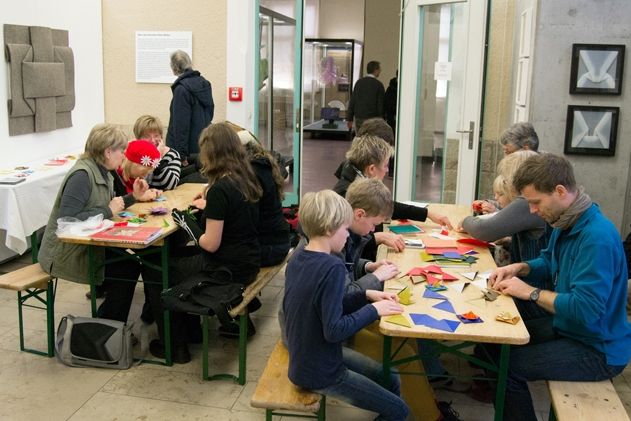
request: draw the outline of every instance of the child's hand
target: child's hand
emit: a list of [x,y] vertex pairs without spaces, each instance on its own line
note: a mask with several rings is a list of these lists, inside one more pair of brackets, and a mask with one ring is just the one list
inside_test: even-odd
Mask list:
[[374,232],[376,243],[377,245],[384,244],[393,249],[397,252],[402,252],[405,248],[405,244],[403,236],[397,234],[385,232]]
[[366,272],[373,272],[377,270],[380,267],[385,264],[393,264],[392,262],[386,259],[384,259],[374,262],[368,262],[365,267]]
[[395,302],[388,300],[380,300],[382,301],[373,302],[372,304],[377,310],[379,316],[387,316],[391,315],[400,314],[403,312],[403,307],[399,304]]
[[374,269],[373,274],[382,282],[391,279],[400,273],[398,268],[395,264],[389,263],[381,264],[375,271]]
[[142,178],[136,178],[133,184],[133,194],[134,198],[138,201],[142,201],[143,196],[147,192],[149,188],[148,184],[146,180]]
[[383,300],[388,300],[393,302],[398,303],[399,299],[398,295],[395,293],[376,290],[366,290],[366,297],[368,301],[375,302]]
[[206,205],[206,199],[202,198],[197,198],[192,201],[192,205],[198,209],[202,210],[205,209]]

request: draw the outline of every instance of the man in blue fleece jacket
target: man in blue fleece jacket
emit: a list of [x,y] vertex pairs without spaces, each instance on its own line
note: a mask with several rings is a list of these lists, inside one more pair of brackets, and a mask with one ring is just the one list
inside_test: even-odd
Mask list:
[[[531,344],[511,349],[504,420],[536,420],[531,397],[526,382],[535,380],[598,381],[611,378],[622,372],[631,357],[631,326],[627,320],[625,305],[627,294],[627,267],[621,240],[617,230],[581,188],[577,188],[571,164],[567,159],[551,154],[542,154],[528,159],[518,170],[514,177],[514,188],[528,201],[531,212],[539,215],[554,228],[548,246],[536,259],[499,268],[490,277],[493,288],[520,300],[530,301],[552,314],[548,319],[528,326],[531,334]],[[528,282],[545,279],[552,281],[555,290],[544,290],[531,286]]]

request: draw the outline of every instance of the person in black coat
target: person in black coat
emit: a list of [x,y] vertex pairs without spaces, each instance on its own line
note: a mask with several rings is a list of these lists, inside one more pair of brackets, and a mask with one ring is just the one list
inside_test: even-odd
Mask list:
[[177,49],[171,56],[171,69],[177,78],[171,87],[173,97],[170,106],[170,118],[167,133],[167,146],[173,148],[180,154],[183,169],[182,178],[195,170],[195,165],[190,165],[189,171],[185,170],[194,160],[199,150],[198,139],[201,131],[211,123],[214,113],[214,104],[211,84],[197,71],[192,69],[192,63],[188,53]]
[[365,119],[384,116],[384,100],[385,90],[383,84],[377,79],[381,70],[379,61],[372,61],[367,64],[367,76],[359,79],[355,84],[352,93],[346,117],[348,128],[352,129],[354,123],[356,132],[358,132]]

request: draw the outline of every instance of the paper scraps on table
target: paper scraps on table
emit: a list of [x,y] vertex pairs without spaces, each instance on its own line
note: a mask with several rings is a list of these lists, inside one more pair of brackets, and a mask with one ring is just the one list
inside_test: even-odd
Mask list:
[[163,220],[163,226],[164,228],[168,228],[170,225],[166,219],[164,217]]
[[52,159],[45,163],[44,165],[49,166],[60,166],[65,165],[68,161],[68,159],[62,158],[60,159]]
[[398,225],[392,225],[388,226],[388,229],[392,232],[396,234],[416,234],[424,232],[421,228],[415,225],[411,224],[400,224]]
[[146,223],[146,219],[145,219],[141,217],[135,217],[128,220],[128,223],[133,224],[141,224]]
[[166,196],[162,195],[160,196],[159,196],[155,199],[153,200],[156,202],[162,202],[167,200]]
[[461,238],[456,241],[459,243],[471,245],[479,247],[487,247],[494,244],[490,242],[488,242],[474,238]]
[[30,168],[27,166],[17,166],[13,169],[18,170],[26,170]]
[[512,316],[511,312],[505,311],[500,313],[496,316],[496,320],[502,322],[514,325],[518,323],[521,317],[517,316]]
[[446,300],[448,299],[447,297],[443,295],[433,291],[429,289],[426,289],[423,294],[424,299],[425,298],[442,300]]
[[448,236],[449,232],[447,226],[443,225],[441,228],[440,234],[443,236]]
[[118,221],[120,222],[115,222],[114,225],[116,227],[123,227],[128,225],[128,221]]
[[466,324],[469,323],[482,323],[483,321],[479,316],[474,313],[470,311],[469,312],[462,314],[458,314],[456,315],[461,322]]
[[435,329],[449,332],[453,332],[456,330],[460,323],[459,321],[448,320],[444,319],[436,319],[426,314],[411,313],[410,316],[416,325],[421,325]]
[[481,278],[483,279],[478,279],[471,282],[471,284],[477,287],[482,290],[486,289],[488,287],[488,283],[487,279]]
[[136,216],[134,213],[127,211],[123,211],[118,213],[118,216],[122,218],[130,218]]
[[445,300],[433,306],[432,307],[437,309],[455,314],[456,313],[454,309],[452,304],[447,300]]
[[436,292],[442,291],[446,291],[448,288],[441,283],[438,283],[433,285],[427,284],[426,284],[425,288],[431,291]]
[[408,319],[403,315],[401,314],[397,314],[399,315],[394,315],[390,316],[385,319],[386,322],[406,327],[410,328],[413,326],[412,325]]
[[476,272],[461,272],[460,275],[465,278],[471,281],[474,281],[478,274],[477,270]]
[[418,275],[414,276],[409,276],[410,280],[413,284],[417,284],[426,281],[426,278],[422,276]]
[[168,209],[165,207],[152,207],[151,209],[150,207],[149,213],[152,215],[165,215],[168,213]]
[[449,282],[449,287],[459,293],[461,293],[468,284],[469,283],[461,282],[451,282],[450,284]]
[[493,290],[489,289],[486,289],[482,291],[485,300],[490,301],[495,301],[499,295],[499,293]]
[[412,298],[412,294],[411,287],[407,286],[406,287],[397,293],[397,294],[399,298],[399,303],[403,305],[409,305],[413,303]]

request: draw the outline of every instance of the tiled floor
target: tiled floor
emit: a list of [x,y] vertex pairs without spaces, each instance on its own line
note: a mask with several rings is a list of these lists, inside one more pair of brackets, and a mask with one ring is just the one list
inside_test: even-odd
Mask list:
[[[187,364],[168,367],[143,363],[124,371],[66,367],[56,360],[18,351],[17,309],[15,293],[0,289],[0,347],[3,357],[0,361],[0,420],[23,420],[186,420],[209,419],[215,421],[264,420],[264,411],[250,407],[249,402],[258,378],[279,335],[276,314],[283,293],[284,277],[281,272],[263,291],[263,308],[252,316],[258,333],[251,338],[248,347],[248,381],[244,387],[230,381],[205,382],[201,380],[201,350],[199,346],[191,346],[193,361]],[[66,314],[89,315],[89,303],[85,297],[86,287],[60,280],[55,305],[56,321]],[[490,404],[482,404],[462,394],[437,390],[436,395],[439,400],[453,401],[453,406],[465,421],[486,421],[492,419],[493,410]],[[211,333],[211,369],[236,372],[237,364],[237,341],[219,338],[213,325]],[[41,348],[45,348],[44,311],[26,309],[27,343]],[[343,420],[371,420],[375,415],[329,399],[327,406],[327,418],[332,421]],[[147,344],[146,337],[156,335],[153,326],[147,329],[138,319],[143,296],[142,290],[138,288],[130,320],[138,320],[133,327],[143,343]],[[627,409],[631,414],[631,367],[613,382]],[[549,404],[545,383],[532,384],[538,415],[542,421],[547,419]],[[7,272],[30,263],[28,256],[0,265],[0,272]],[[450,371],[466,372],[468,367],[456,360],[447,358],[444,362]]]

